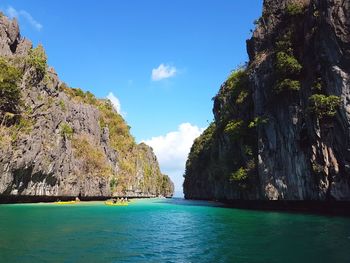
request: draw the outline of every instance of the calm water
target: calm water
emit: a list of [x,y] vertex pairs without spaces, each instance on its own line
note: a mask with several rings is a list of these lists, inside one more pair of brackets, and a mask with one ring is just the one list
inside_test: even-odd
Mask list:
[[141,200],[127,207],[109,207],[99,203],[87,203],[71,206],[59,206],[51,204],[0,205],[0,262],[334,262],[350,262],[350,218],[268,212],[264,212],[230,209],[211,206],[207,203],[178,200]]

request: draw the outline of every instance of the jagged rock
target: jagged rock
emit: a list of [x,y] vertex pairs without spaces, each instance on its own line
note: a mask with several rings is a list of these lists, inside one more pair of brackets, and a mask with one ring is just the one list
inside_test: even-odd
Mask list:
[[26,39],[20,39],[18,45],[16,49],[16,55],[19,56],[25,56],[29,51],[32,47],[32,42],[30,40]]
[[3,14],[0,14],[0,51],[2,56],[10,56],[15,52],[20,39],[20,36],[18,23],[16,19],[10,20],[6,18]]
[[[8,43],[10,47],[13,47],[20,38],[19,29],[18,23],[16,19],[12,19],[14,20],[9,20],[9,23],[7,29],[7,33],[9,42]],[[13,48],[12,50],[13,54],[15,52],[15,48]]]

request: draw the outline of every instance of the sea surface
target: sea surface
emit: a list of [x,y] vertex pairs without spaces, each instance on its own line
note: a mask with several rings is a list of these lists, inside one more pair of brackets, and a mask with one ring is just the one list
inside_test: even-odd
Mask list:
[[167,200],[153,199],[151,200],[138,200],[125,207],[116,207],[106,206],[101,202],[81,203],[77,205],[35,204],[22,204],[0,205],[0,262],[214,262],[329,262],[333,263],[350,262],[350,218],[288,213],[253,211],[219,207],[213,203],[173,199]]

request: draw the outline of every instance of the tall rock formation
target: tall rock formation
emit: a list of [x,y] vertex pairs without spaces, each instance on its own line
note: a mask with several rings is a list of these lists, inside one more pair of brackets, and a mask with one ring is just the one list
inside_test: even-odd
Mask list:
[[263,15],[256,22],[256,28],[251,39],[246,42],[250,60],[247,66],[234,72],[222,86],[214,101],[215,122],[195,141],[187,162],[184,186],[185,197],[201,199],[243,200],[350,200],[350,10],[350,2],[341,0],[264,0]]
[[16,20],[10,20],[0,13],[0,168],[0,199],[9,196],[54,196],[107,197],[111,195],[149,197],[160,195],[172,196],[174,187],[168,176],[161,174],[157,160],[151,148],[144,144],[137,145],[129,132],[129,128],[121,116],[114,110],[110,101],[97,99],[91,93],[69,87],[59,79],[53,68],[47,67],[45,50],[40,46],[34,48],[29,40],[21,38]]

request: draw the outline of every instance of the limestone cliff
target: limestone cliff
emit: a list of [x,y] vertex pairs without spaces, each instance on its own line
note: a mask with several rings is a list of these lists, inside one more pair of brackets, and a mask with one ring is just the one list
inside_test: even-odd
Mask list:
[[160,195],[173,196],[173,184],[168,176],[161,174],[156,157],[151,148],[144,144],[137,145],[129,132],[129,128],[123,119],[113,108],[110,101],[95,98],[91,93],[69,87],[59,79],[53,68],[46,66],[46,54],[41,46],[34,48],[29,40],[21,38],[16,20],[10,20],[0,13],[0,168],[0,197],[16,195],[25,196],[58,196],[107,197],[112,195],[148,197]]
[[214,99],[214,122],[194,143],[187,162],[184,186],[185,198],[237,200],[350,200],[350,6],[350,2],[341,0],[264,0],[263,15],[256,22],[256,28],[251,39],[246,42],[250,60],[247,66],[235,71],[222,86],[218,94]]

